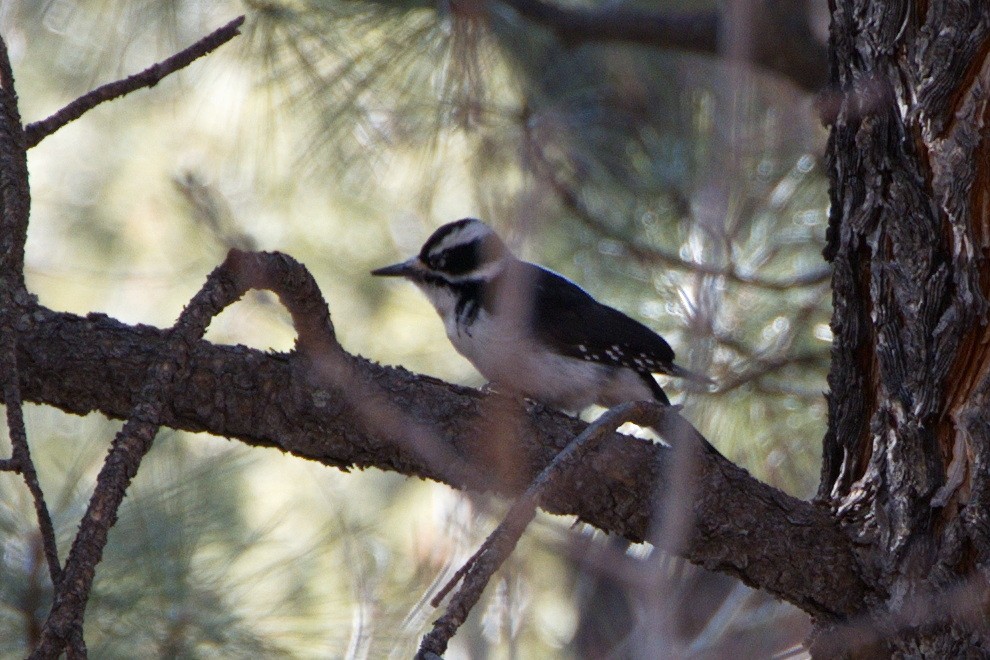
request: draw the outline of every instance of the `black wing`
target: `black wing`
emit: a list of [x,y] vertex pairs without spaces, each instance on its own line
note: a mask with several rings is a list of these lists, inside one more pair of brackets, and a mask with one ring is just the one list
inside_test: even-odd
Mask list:
[[648,327],[617,310],[597,302],[580,287],[560,275],[531,264],[525,264],[532,288],[534,313],[531,318],[531,326],[537,338],[553,346],[563,355],[611,365],[627,367],[641,373],[660,373],[680,376],[681,370],[673,364],[674,352],[664,339]]

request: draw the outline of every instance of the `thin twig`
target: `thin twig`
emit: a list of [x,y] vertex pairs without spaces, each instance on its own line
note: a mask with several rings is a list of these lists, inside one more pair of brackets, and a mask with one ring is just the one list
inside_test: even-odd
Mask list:
[[[61,576],[61,570],[53,524],[29,449],[23,415],[23,406],[18,379],[19,372],[16,359],[16,347],[13,332],[4,318],[0,339],[0,361],[5,377],[3,388],[9,437],[12,445],[12,455],[11,462],[15,471],[21,474],[32,497],[37,517],[44,555],[48,566],[49,575],[54,586],[58,586]],[[3,298],[10,298],[4,294]]]
[[813,366],[826,363],[830,353],[826,348],[821,350],[810,350],[795,354],[779,354],[773,357],[765,358],[753,358],[746,371],[732,378],[725,378],[720,381],[713,393],[718,394],[724,394],[779,371],[785,367],[797,365],[806,366]]
[[27,125],[25,132],[25,141],[27,149],[33,147],[45,138],[100,104],[120,97],[144,87],[153,87],[169,75],[189,65],[197,59],[213,51],[239,34],[239,29],[245,20],[243,14],[185,49],[166,59],[153,65],[141,72],[120,80],[103,85],[78,98],[47,118]]
[[479,549],[441,590],[434,600],[434,604],[453,588],[454,583],[463,578],[462,586],[453,596],[444,615],[436,621],[432,630],[423,638],[417,657],[426,658],[432,654],[442,656],[452,636],[465,620],[493,575],[512,552],[525,529],[535,516],[536,509],[544,493],[554,480],[626,421],[641,421],[656,414],[657,405],[647,402],[632,402],[618,405],[608,410],[566,446],[537,477],[522,495],[515,501],[504,519],[488,537]]
[[483,553],[489,548],[493,537],[498,528],[486,538],[486,539],[475,553],[464,562],[463,564],[454,574],[437,592],[430,600],[430,605],[435,608],[439,606],[449,593],[453,590],[480,558]]

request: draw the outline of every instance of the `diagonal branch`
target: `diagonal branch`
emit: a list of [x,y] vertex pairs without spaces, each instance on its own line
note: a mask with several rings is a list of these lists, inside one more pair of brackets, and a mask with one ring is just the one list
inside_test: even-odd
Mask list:
[[248,289],[263,286],[276,277],[280,285],[274,288],[290,309],[294,319],[306,330],[300,334],[300,343],[325,349],[335,345],[327,307],[313,279],[298,262],[279,254],[247,254],[232,249],[226,261],[212,272],[201,289],[185,308],[168,334],[164,350],[156,354],[125,425],[116,436],[98,477],[96,486],[69,554],[62,580],[52,580],[57,587],[51,610],[31,658],[56,658],[67,640],[80,633],[86,604],[99,562],[126,491],[150,448],[160,426],[164,408],[171,401],[190,358],[192,348],[203,336],[211,320],[225,308],[240,299]]
[[47,118],[30,124],[25,129],[25,142],[27,148],[34,147],[45,138],[100,104],[110,101],[142,88],[153,87],[169,75],[183,68],[229,41],[240,33],[239,29],[244,21],[244,16],[240,16],[178,53],[138,73],[121,80],[105,84],[78,98]]
[[611,409],[598,418],[573,440],[542,470],[533,482],[513,504],[503,520],[489,536],[478,550],[431,602],[435,607],[456,582],[463,579],[462,585],[452,598],[444,615],[434,623],[433,629],[424,637],[417,657],[428,657],[430,653],[440,655],[446,652],[449,640],[466,619],[493,575],[513,551],[526,528],[535,516],[537,507],[545,492],[564,471],[570,469],[587,453],[627,421],[633,421],[642,414],[642,407],[654,405],[643,402],[622,404]]
[[[363,415],[359,403],[336,385],[314,387],[298,376],[293,355],[268,354],[239,346],[218,346],[199,341],[191,347],[189,366],[162,411],[161,424],[178,429],[206,432],[237,439],[250,445],[273,447],[341,469],[374,467],[464,487],[470,480],[416,450],[408,435],[410,426],[427,427],[449,455],[468,461],[484,454],[491,439],[486,435],[485,400],[478,392],[343,354],[353,371],[352,382],[384,394],[409,423],[380,425]],[[816,616],[840,617],[860,611],[866,591],[847,537],[827,510],[789,496],[757,480],[715,452],[707,452],[692,465],[695,496],[687,511],[694,528],[673,549],[693,562],[737,577],[752,586],[763,588]],[[168,332],[145,326],[128,326],[97,314],[84,318],[37,308],[31,315],[32,322],[20,335],[19,356],[25,398],[81,414],[96,410],[117,418],[129,416],[131,393],[139,388],[149,364],[166,344]],[[599,528],[638,541],[663,526],[654,507],[655,494],[669,489],[674,456],[669,448],[615,434],[560,480],[541,506],[551,513],[572,515]],[[580,421],[535,405],[522,416],[511,451],[519,459],[518,480],[496,487],[502,495],[517,496],[566,444],[587,426]],[[662,437],[676,437],[694,430],[660,426]]]
[[96,486],[67,559],[63,580],[58,581],[55,596],[39,642],[30,658],[57,658],[71,635],[80,630],[96,567],[102,557],[110,529],[117,520],[117,512],[127,489],[159,429],[163,405],[170,399],[175,388],[178,372],[188,360],[191,346],[203,336],[210,319],[228,304],[239,298],[242,292],[236,292],[222,265],[212,273],[206,284],[183,312],[170,333],[165,350],[157,355],[125,424],[114,440],[97,480]]

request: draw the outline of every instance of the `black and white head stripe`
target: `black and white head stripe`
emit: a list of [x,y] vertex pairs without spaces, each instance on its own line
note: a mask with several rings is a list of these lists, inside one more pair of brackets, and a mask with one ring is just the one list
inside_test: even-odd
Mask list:
[[470,217],[442,226],[432,234],[423,247],[418,258],[430,269],[453,276],[469,276],[484,269],[488,265],[501,261],[509,252],[502,240],[482,221]]

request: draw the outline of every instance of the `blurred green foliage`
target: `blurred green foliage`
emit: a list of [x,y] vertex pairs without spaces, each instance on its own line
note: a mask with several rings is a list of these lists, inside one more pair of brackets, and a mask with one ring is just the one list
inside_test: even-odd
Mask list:
[[[499,4],[487,15],[475,4],[349,0],[221,1],[26,0],[4,6],[1,29],[11,49],[24,119],[38,120],[97,84],[138,71],[246,9],[249,19],[243,37],[156,87],[100,107],[45,141],[28,154],[34,200],[27,252],[29,286],[46,306],[81,313],[100,310],[127,322],[168,325],[230,246],[284,250],[306,263],[322,286],[343,345],[353,352],[457,382],[480,385],[480,376],[451,349],[431,308],[411,288],[372,280],[367,270],[413,253],[434,226],[468,214],[486,218],[499,228],[522,255],[551,267],[666,335],[684,364],[718,379],[718,392],[684,394],[685,413],[722,451],[761,478],[800,496],[810,496],[817,481],[828,348],[828,273],[820,257],[827,199],[818,157],[822,135],[804,98],[783,83],[712,60],[635,46],[562,44]],[[98,574],[85,630],[94,657],[409,656],[433,615],[422,596],[438,586],[492,527],[492,503],[379,473],[341,474],[272,452],[240,448],[222,440],[163,433],[130,492]],[[480,657],[561,654],[577,628],[574,575],[561,555],[573,536],[560,521],[541,518],[450,652]],[[115,424],[34,410],[29,431],[65,554]],[[20,656],[51,591],[39,561],[32,511],[21,482],[2,474],[2,571],[1,654]],[[227,311],[212,324],[208,339],[285,351],[292,343],[288,317],[268,296],[256,295]]]

